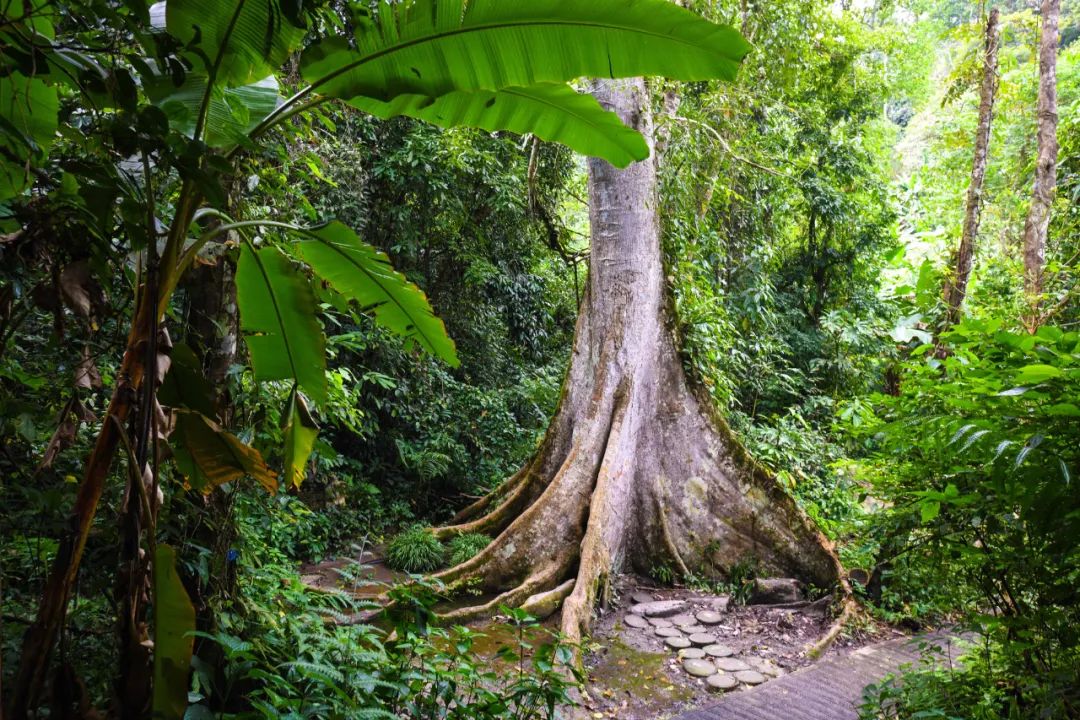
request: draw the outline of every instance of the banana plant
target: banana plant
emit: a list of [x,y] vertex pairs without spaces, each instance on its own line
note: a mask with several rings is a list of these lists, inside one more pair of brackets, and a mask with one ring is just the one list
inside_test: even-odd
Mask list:
[[[267,220],[229,217],[218,181],[232,172],[240,155],[283,122],[333,100],[381,118],[409,116],[446,128],[463,126],[531,134],[623,167],[650,154],[645,140],[572,84],[578,78],[658,75],[684,81],[732,78],[749,47],[735,30],[705,20],[665,0],[387,0],[349,4],[349,21],[301,13],[297,0],[167,0],[149,8],[149,27],[140,34],[147,56],[129,59],[142,98],[186,145],[170,171],[164,158],[144,149],[132,158],[142,167],[147,239],[159,237],[154,178],[174,171],[180,180],[162,242],[146,242],[136,305],[113,397],[77,493],[71,535],[63,539],[47,582],[36,620],[26,634],[13,697],[13,717],[24,717],[40,698],[51,650],[63,620],[89,532],[117,449],[128,441],[122,428],[140,400],[140,418],[153,415],[162,360],[161,321],[179,282],[208,242],[229,232],[240,243],[237,282],[241,325],[256,380],[292,383],[286,421],[285,481],[298,483],[317,431],[308,402],[325,402],[325,351],[311,283],[315,277],[372,314],[376,322],[452,365],[458,364],[454,346],[423,293],[390,266],[389,259],[339,222],[305,228]],[[173,399],[179,420],[172,440],[178,468],[193,487],[208,491],[226,480],[249,474],[271,490],[278,484],[258,453],[221,429],[201,402]],[[28,186],[26,169],[43,163],[56,122],[55,88],[23,67],[0,78],[0,107],[5,125],[18,131],[2,150],[0,201],[18,194]],[[183,627],[156,628],[154,708],[165,717],[180,717],[191,645],[181,642]],[[52,77],[69,77],[81,61],[39,25],[14,19],[0,25],[5,42],[30,48],[37,68],[58,69]],[[154,567],[158,588],[170,588],[159,604],[178,609],[158,621],[192,622],[178,583],[165,582],[176,570]],[[303,87],[283,98],[277,72],[297,52]],[[313,32],[308,27],[350,27],[350,32]],[[172,555],[166,550],[153,556],[171,567]],[[11,81],[17,72],[27,72],[23,85]],[[42,97],[29,103],[17,93]]]

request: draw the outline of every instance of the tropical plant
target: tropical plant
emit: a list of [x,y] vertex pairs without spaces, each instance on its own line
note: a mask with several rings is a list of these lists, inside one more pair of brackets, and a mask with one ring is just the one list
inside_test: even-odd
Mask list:
[[445,557],[444,548],[427,527],[421,524],[416,524],[393,537],[387,545],[386,562],[392,568],[411,573],[425,573],[441,567]]
[[490,537],[481,533],[466,533],[452,538],[447,545],[448,557],[448,564],[452,566],[457,565],[471,559],[486,547],[491,541]]
[[968,677],[1008,690],[994,701],[1002,718],[1015,706],[1022,716],[1067,717],[1075,698],[1077,659],[1080,655],[1075,578],[1080,569],[1080,506],[1072,483],[1080,470],[1076,418],[1080,413],[1080,373],[1076,366],[1080,334],[1046,325],[1033,334],[1008,331],[1001,319],[967,320],[942,336],[948,351],[943,359],[934,356],[932,344],[919,345],[904,369],[904,382],[897,396],[877,395],[877,418],[858,429],[859,437],[871,438],[879,468],[863,476],[875,479],[874,494],[890,506],[878,516],[874,531],[880,545],[875,593],[885,610],[906,615],[960,612],[963,623],[986,638],[990,650],[972,656]]
[[[61,544],[35,622],[28,631],[12,704],[17,716],[36,705],[114,454],[122,448],[128,458],[128,497],[142,499],[126,508],[126,552],[134,558],[144,531],[153,546],[159,487],[157,440],[166,434],[157,406],[157,385],[168,368],[170,344],[162,322],[181,279],[215,239],[238,245],[237,284],[241,326],[257,380],[291,383],[285,413],[285,482],[298,483],[318,432],[311,406],[326,401],[325,344],[310,275],[320,278],[340,300],[371,309],[375,321],[455,365],[455,349],[422,293],[391,268],[386,258],[338,221],[310,228],[271,219],[237,219],[230,212],[226,182],[249,147],[286,122],[336,98],[380,117],[409,115],[444,126],[467,125],[535,134],[623,165],[648,155],[643,139],[566,83],[581,76],[663,74],[690,81],[732,75],[745,48],[737,34],[660,0],[523,6],[512,3],[421,0],[350,5],[343,14],[293,3],[209,2],[202,0],[168,0],[147,9],[94,2],[60,9],[49,3],[4,3],[0,31],[6,48],[0,102],[10,134],[4,142],[2,199],[20,205],[37,169],[48,165],[47,148],[59,121],[57,98],[69,92],[87,100],[88,114],[64,115],[65,122],[97,130],[104,152],[95,160],[101,183],[75,200],[83,209],[120,208],[127,250],[136,254],[132,319],[113,397],[78,491],[71,533]],[[222,429],[203,388],[194,385],[173,399],[178,468],[190,486],[206,491],[249,474],[273,492],[279,483],[258,452]],[[186,676],[191,644],[163,642],[166,632],[182,639],[189,627],[158,624],[154,707],[172,717],[186,704],[178,677]],[[109,43],[114,28],[130,28],[122,59],[103,67],[81,45],[73,49],[55,29],[96,17],[89,36]],[[134,618],[146,613],[139,577],[174,573],[157,562],[136,564],[122,612]],[[299,71],[305,85],[284,100],[275,73],[302,46]],[[123,642],[145,661],[149,654],[132,626]],[[131,675],[123,681],[143,689],[124,699],[134,710],[150,684]],[[165,550],[149,556],[168,562],[172,556]],[[134,433],[124,428],[135,417]]]

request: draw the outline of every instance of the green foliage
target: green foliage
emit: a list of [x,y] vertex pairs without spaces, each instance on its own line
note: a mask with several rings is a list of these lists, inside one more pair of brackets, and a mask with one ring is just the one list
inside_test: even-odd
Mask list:
[[427,527],[421,524],[416,524],[393,537],[386,546],[386,562],[389,567],[411,573],[425,573],[436,569],[443,564],[445,556],[444,548]]
[[[713,25],[672,4],[652,0],[632,4],[611,0],[580,4],[554,2],[525,6],[488,0],[468,3],[455,0],[450,2],[404,5],[381,3],[374,18],[363,17],[355,48],[336,38],[322,41],[305,50],[301,64],[301,75],[316,91],[346,100],[361,97],[386,101],[401,95],[419,95],[433,100],[451,92],[527,88],[538,83],[562,83],[578,77],[632,77],[638,75],[660,75],[683,80],[732,79],[749,47],[739,34],[729,27]],[[491,48],[497,48],[509,62],[493,63]]]
[[994,658],[983,674],[986,683],[1009,685],[1010,703],[1016,703],[1023,714],[1053,712],[1077,679],[1057,668],[1075,668],[1080,654],[1075,578],[1080,571],[1080,508],[1072,481],[1080,466],[1076,419],[1080,412],[1080,374],[1075,366],[1080,334],[1045,325],[1034,334],[1007,332],[1001,320],[968,320],[943,337],[949,354],[936,358],[928,345],[916,349],[906,368],[900,395],[876,397],[878,421],[863,425],[858,434],[871,442],[879,468],[873,491],[891,507],[877,521],[885,610],[912,613],[963,609],[964,621],[984,634],[993,646]]
[[425,350],[454,366],[459,364],[453,343],[447,336],[443,322],[435,316],[425,296],[391,267],[387,256],[361,241],[349,228],[338,221],[306,232],[311,239],[297,244],[296,251],[315,271],[340,293],[361,307],[370,307],[377,322],[416,343]]
[[490,537],[481,533],[466,533],[452,538],[447,546],[448,562],[449,566],[455,566],[471,559],[484,549],[491,541]]
[[[555,709],[573,706],[570,692],[581,680],[571,662],[570,647],[519,611],[508,610],[513,627],[491,626],[488,636],[463,627],[439,628],[432,624],[432,605],[444,588],[423,582],[393,589],[396,613],[373,624],[326,622],[326,618],[343,619],[372,607],[343,592],[311,590],[276,565],[240,561],[244,592],[229,598],[217,609],[217,624],[211,632],[199,633],[189,713],[229,713],[242,701],[248,708],[244,717],[274,718],[295,717],[418,717],[496,720],[555,718]],[[252,559],[274,552],[252,535],[244,539],[248,557]],[[356,565],[343,570],[344,582],[363,585],[364,567]]]
[[[1038,717],[1069,717],[1069,708],[1075,701],[1075,688],[1068,688],[1056,682],[1032,685],[1017,678],[1010,681],[998,649],[993,644],[970,647],[959,657],[945,665],[933,661],[935,654],[940,657],[943,647],[923,641],[921,645],[926,658],[924,663],[898,676],[889,676],[867,687],[859,710],[862,720],[888,720],[906,718],[962,718],[974,720],[1017,720],[1034,716],[1023,699],[1023,694],[1041,693],[1058,685],[1054,695],[1041,697],[1036,705],[1040,707]],[[1061,681],[1069,682],[1068,671],[1057,673]]]
[[392,104],[365,98],[355,98],[349,104],[377,117],[387,119],[400,116],[409,116],[441,126],[462,126],[491,130],[506,129],[521,133],[530,132],[543,140],[560,143],[579,152],[590,152],[603,157],[618,167],[624,167],[635,161],[648,157],[648,147],[641,135],[625,126],[614,113],[603,111],[591,95],[579,93],[566,85],[543,83],[526,87],[489,91],[454,92],[440,96],[433,103],[424,95],[399,96]]
[[261,381],[293,380],[319,404],[326,398],[325,360],[325,337],[315,315],[315,299],[306,278],[277,247],[267,247],[257,251],[245,244],[241,249],[236,274],[237,296],[241,322],[256,378]]
[[181,720],[184,716],[188,701],[189,676],[193,644],[192,634],[195,630],[195,610],[177,572],[175,550],[168,545],[158,544],[155,551],[154,572],[155,623],[154,646],[154,680],[153,711],[155,716],[171,720]]
[[675,572],[669,564],[665,563],[660,563],[652,566],[650,570],[650,576],[653,580],[661,585],[666,586],[672,585],[676,578]]

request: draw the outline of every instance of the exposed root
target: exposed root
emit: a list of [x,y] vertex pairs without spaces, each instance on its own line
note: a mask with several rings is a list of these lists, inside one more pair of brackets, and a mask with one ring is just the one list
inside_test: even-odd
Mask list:
[[534,461],[520,471],[501,486],[460,514],[455,520],[471,508],[482,505],[485,507],[500,496],[506,498],[488,513],[469,521],[431,529],[437,539],[444,540],[466,533],[480,533],[496,535],[508,526],[522,510],[528,499],[533,481],[536,477],[533,473]]
[[[531,462],[518,470],[514,475],[500,483],[482,497],[456,513],[452,519],[450,527],[463,525],[479,518],[488,513],[489,509],[494,505],[517,490],[532,466]],[[434,528],[435,533],[439,533],[444,528]]]
[[611,501],[612,487],[618,473],[632,469],[618,467],[626,406],[626,385],[617,388],[612,420],[605,444],[603,456],[593,488],[587,525],[581,544],[579,567],[573,591],[564,599],[561,622],[563,635],[572,643],[580,642],[583,632],[588,629],[596,600],[599,581],[611,573],[613,562],[613,543],[622,543],[624,519],[615,509],[617,505]]
[[556,562],[529,576],[526,580],[516,587],[498,595],[486,603],[456,609],[440,615],[440,619],[459,622],[464,622],[481,617],[489,616],[494,613],[502,606],[519,607],[533,597],[549,588],[557,581],[563,570],[562,564]]
[[522,603],[521,609],[539,619],[544,619],[557,611],[564,600],[572,591],[575,585],[576,579],[572,578],[551,590],[535,594]]
[[808,646],[804,652],[810,658],[817,659],[827,650],[840,634],[844,628],[855,616],[858,609],[858,605],[845,579],[843,583],[847,592],[843,597],[841,612],[822,638]]
[[656,508],[656,512],[661,532],[661,536],[667,552],[675,563],[677,568],[684,579],[691,577],[692,574],[682,557],[675,543],[670,531],[667,521],[665,504],[659,494],[665,491],[661,482],[657,493],[653,495]]

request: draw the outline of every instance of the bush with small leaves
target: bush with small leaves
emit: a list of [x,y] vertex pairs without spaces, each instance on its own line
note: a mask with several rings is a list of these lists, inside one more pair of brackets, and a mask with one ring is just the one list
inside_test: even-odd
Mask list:
[[392,538],[387,547],[386,563],[391,568],[411,573],[422,573],[434,570],[442,564],[444,556],[443,546],[424,525],[414,525]]

